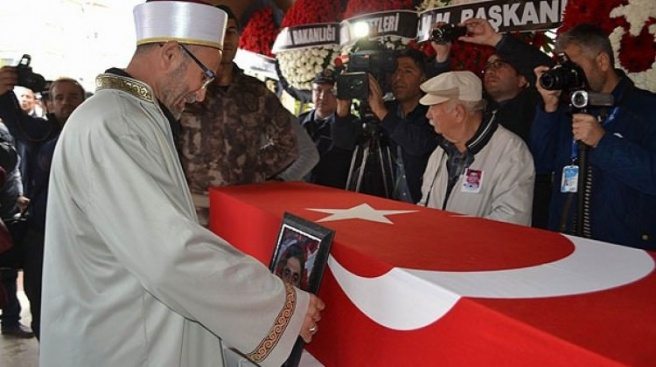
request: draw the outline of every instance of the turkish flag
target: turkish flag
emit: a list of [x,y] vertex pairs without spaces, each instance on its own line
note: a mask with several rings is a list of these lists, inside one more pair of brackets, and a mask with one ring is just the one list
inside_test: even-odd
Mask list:
[[210,191],[210,228],[243,251],[268,264],[273,252],[283,212],[287,212],[336,230],[331,254],[319,293],[327,306],[317,334],[307,349],[326,366],[449,365],[653,366],[656,362],[656,281],[653,253],[516,225],[475,218],[361,194],[300,183],[268,183],[264,184],[217,188]]

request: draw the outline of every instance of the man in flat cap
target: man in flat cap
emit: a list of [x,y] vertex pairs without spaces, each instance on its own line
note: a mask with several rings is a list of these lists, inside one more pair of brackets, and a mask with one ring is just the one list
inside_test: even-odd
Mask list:
[[318,298],[283,282],[260,263],[242,253],[198,224],[193,204],[174,144],[178,118],[187,104],[203,100],[206,86],[215,78],[214,70],[219,66],[227,16],[225,12],[205,4],[176,1],[154,1],[137,5],[134,10],[138,47],[126,69],[111,68],[98,77],[96,93],[71,115],[61,135],[53,157],[47,209],[40,366],[222,366],[221,338],[261,366],[280,366],[287,358],[299,334],[306,341],[312,340],[323,304]]
[[[495,111],[498,123],[519,136],[528,144],[530,131],[540,97],[535,87],[536,83],[534,68],[540,65],[553,65],[553,61],[537,48],[524,42],[509,34],[502,34],[496,31],[487,19],[472,18],[465,21],[463,25],[467,27],[467,35],[459,38],[459,41],[494,47],[494,53],[488,59],[483,71],[483,83],[484,97],[487,102],[485,114],[490,114]],[[548,212],[551,184],[551,174],[537,174],[532,217],[533,227],[547,228]],[[440,45],[433,43],[433,47],[436,51],[437,71],[448,70],[449,61],[450,44]]]
[[421,205],[434,208],[530,226],[534,179],[533,160],[525,143],[518,136],[499,125],[495,115],[484,118],[485,103],[482,96],[482,87],[480,79],[469,71],[457,71],[440,74],[423,83],[420,88],[426,93],[419,103],[430,106],[426,115],[442,139],[439,145],[431,155],[423,179]]

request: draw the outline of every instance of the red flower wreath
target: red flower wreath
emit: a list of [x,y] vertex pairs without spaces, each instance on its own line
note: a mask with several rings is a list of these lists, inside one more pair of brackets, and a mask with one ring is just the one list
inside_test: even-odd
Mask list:
[[653,34],[649,33],[649,26],[656,23],[656,19],[650,18],[645,22],[639,35],[635,37],[628,33],[630,26],[625,17],[612,18],[609,16],[614,9],[620,6],[629,4],[629,0],[607,0],[603,1],[585,0],[569,0],[565,9],[563,23],[557,32],[562,33],[578,24],[585,23],[595,24],[610,35],[618,26],[627,30],[620,41],[620,48],[619,59],[620,65],[627,71],[631,73],[643,72],[650,69],[656,57],[656,43]]
[[273,20],[273,10],[269,7],[268,7],[255,11],[252,15],[248,23],[244,29],[240,38],[239,48],[270,57],[274,57],[271,51],[276,36],[279,30]]
[[414,9],[414,2],[411,0],[392,0],[388,1],[372,0],[350,0],[344,13],[344,20],[355,16],[377,12],[391,10],[410,9]]
[[329,0],[296,0],[293,5],[286,13],[281,25],[283,27],[290,27],[307,24],[320,23],[330,23],[338,21],[341,10],[339,3],[339,1]]

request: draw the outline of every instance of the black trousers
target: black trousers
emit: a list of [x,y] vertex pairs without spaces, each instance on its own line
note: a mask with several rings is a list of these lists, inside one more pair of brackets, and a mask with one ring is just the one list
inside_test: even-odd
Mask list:
[[30,303],[30,309],[32,317],[32,322],[31,327],[38,340],[40,336],[41,293],[42,289],[42,277],[44,250],[44,232],[30,228],[27,232],[21,244],[24,250],[23,267],[24,284],[25,293]]

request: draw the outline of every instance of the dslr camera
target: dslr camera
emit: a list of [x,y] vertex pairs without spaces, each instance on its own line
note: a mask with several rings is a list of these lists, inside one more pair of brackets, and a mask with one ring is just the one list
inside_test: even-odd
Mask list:
[[549,90],[557,90],[570,91],[586,89],[587,83],[583,70],[569,59],[566,54],[560,53],[558,56],[558,64],[541,75],[539,82],[544,89]]
[[31,60],[31,56],[28,54],[24,54],[16,67],[17,79],[17,85],[19,85],[30,89],[36,93],[44,91],[46,88],[46,82],[45,78],[41,75],[33,72],[30,66]]
[[368,73],[373,75],[385,93],[391,89],[387,80],[387,74],[394,72],[396,68],[396,56],[394,51],[385,49],[383,45],[375,41],[359,41],[355,44],[357,50],[349,54],[348,62],[346,68],[346,72],[339,75],[337,79],[337,98],[342,99],[357,99],[363,101],[367,100],[369,93]]
[[467,33],[467,26],[459,26],[454,24],[446,23],[448,24],[443,24],[436,27],[431,31],[430,41],[440,44],[445,44],[451,42],[458,39],[458,37],[465,36]]

